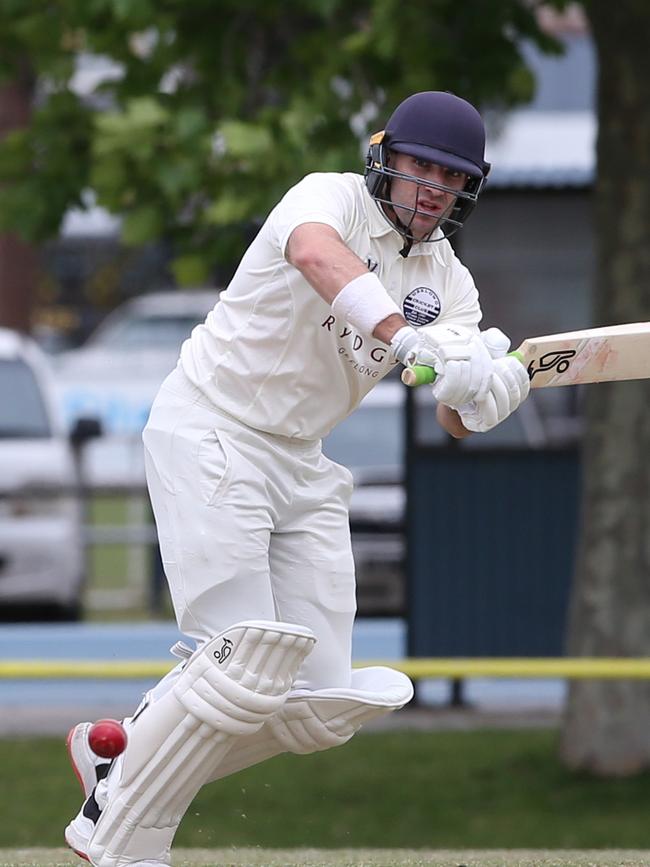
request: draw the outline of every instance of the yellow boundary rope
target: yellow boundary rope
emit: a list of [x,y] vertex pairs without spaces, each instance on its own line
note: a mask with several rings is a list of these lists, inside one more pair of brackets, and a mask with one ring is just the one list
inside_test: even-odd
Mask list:
[[[417,658],[397,660],[375,660],[355,662],[355,666],[384,665],[403,672],[415,680],[430,678],[507,678],[628,679],[650,678],[650,658]],[[54,661],[36,660],[0,661],[0,679],[157,679],[169,671],[173,664],[159,661],[89,661],[67,660]]]

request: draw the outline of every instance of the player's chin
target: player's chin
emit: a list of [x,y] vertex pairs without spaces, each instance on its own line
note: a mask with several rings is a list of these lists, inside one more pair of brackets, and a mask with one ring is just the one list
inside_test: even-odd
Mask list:
[[414,236],[421,239],[428,237],[440,224],[441,214],[417,214],[411,222],[411,231]]

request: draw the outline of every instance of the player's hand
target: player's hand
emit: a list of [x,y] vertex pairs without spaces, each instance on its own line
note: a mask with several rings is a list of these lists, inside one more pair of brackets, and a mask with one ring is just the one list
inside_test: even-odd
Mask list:
[[[437,377],[432,387],[432,391],[436,400],[453,408],[457,408],[473,400],[481,400],[487,393],[494,364],[492,357],[482,337],[462,326],[449,326],[440,324],[419,329],[418,333],[422,341],[421,355],[427,354],[434,360],[428,364],[436,371]],[[416,364],[427,364],[418,358]]]
[[407,367],[417,364],[421,364],[433,367],[433,357],[422,353],[422,339],[420,333],[414,328],[410,326],[403,326],[395,333],[391,339],[390,346],[397,360]]
[[494,362],[494,367],[488,392],[482,399],[472,401],[457,409],[464,426],[469,430],[475,432],[486,432],[503,421],[520,406],[529,394],[530,380],[525,366],[515,356],[498,357]]
[[420,365],[432,367],[437,374],[432,388],[435,399],[455,409],[475,399],[481,399],[487,392],[493,365],[492,356],[482,337],[462,326],[450,326],[439,324],[416,330],[408,326],[399,329],[391,340],[391,347],[397,359],[406,366]]

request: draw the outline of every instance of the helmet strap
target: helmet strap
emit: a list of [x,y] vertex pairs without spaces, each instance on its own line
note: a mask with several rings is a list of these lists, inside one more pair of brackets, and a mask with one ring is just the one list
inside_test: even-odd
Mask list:
[[413,243],[412,238],[405,236],[405,243],[399,253],[403,258],[407,258],[411,250]]
[[403,222],[398,215],[390,198],[390,190],[386,191],[387,200],[383,204],[387,204],[391,214],[391,219],[396,229],[403,238],[405,242],[403,247],[399,252],[402,257],[407,257],[413,245],[414,239],[410,233],[410,220],[408,225]]
[[407,258],[412,248],[415,241],[428,241],[439,226],[439,223],[435,225],[431,231],[421,238],[416,239],[411,232],[411,225],[416,215],[419,195],[419,189],[416,195],[415,207],[407,224],[400,218],[390,197],[391,178],[387,178],[385,190],[386,200],[383,202],[388,205],[392,214],[392,220],[397,230],[402,236],[405,242],[403,247],[399,252],[403,258]]

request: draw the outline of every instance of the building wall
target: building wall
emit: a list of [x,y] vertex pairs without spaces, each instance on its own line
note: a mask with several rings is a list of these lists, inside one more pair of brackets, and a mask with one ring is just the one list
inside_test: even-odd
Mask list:
[[470,269],[479,288],[484,312],[483,327],[497,325],[507,332],[516,344],[528,336],[585,328],[592,324],[592,291],[595,249],[591,213],[592,194],[586,189],[494,191],[488,189],[465,227],[458,235],[457,250],[461,259]]

